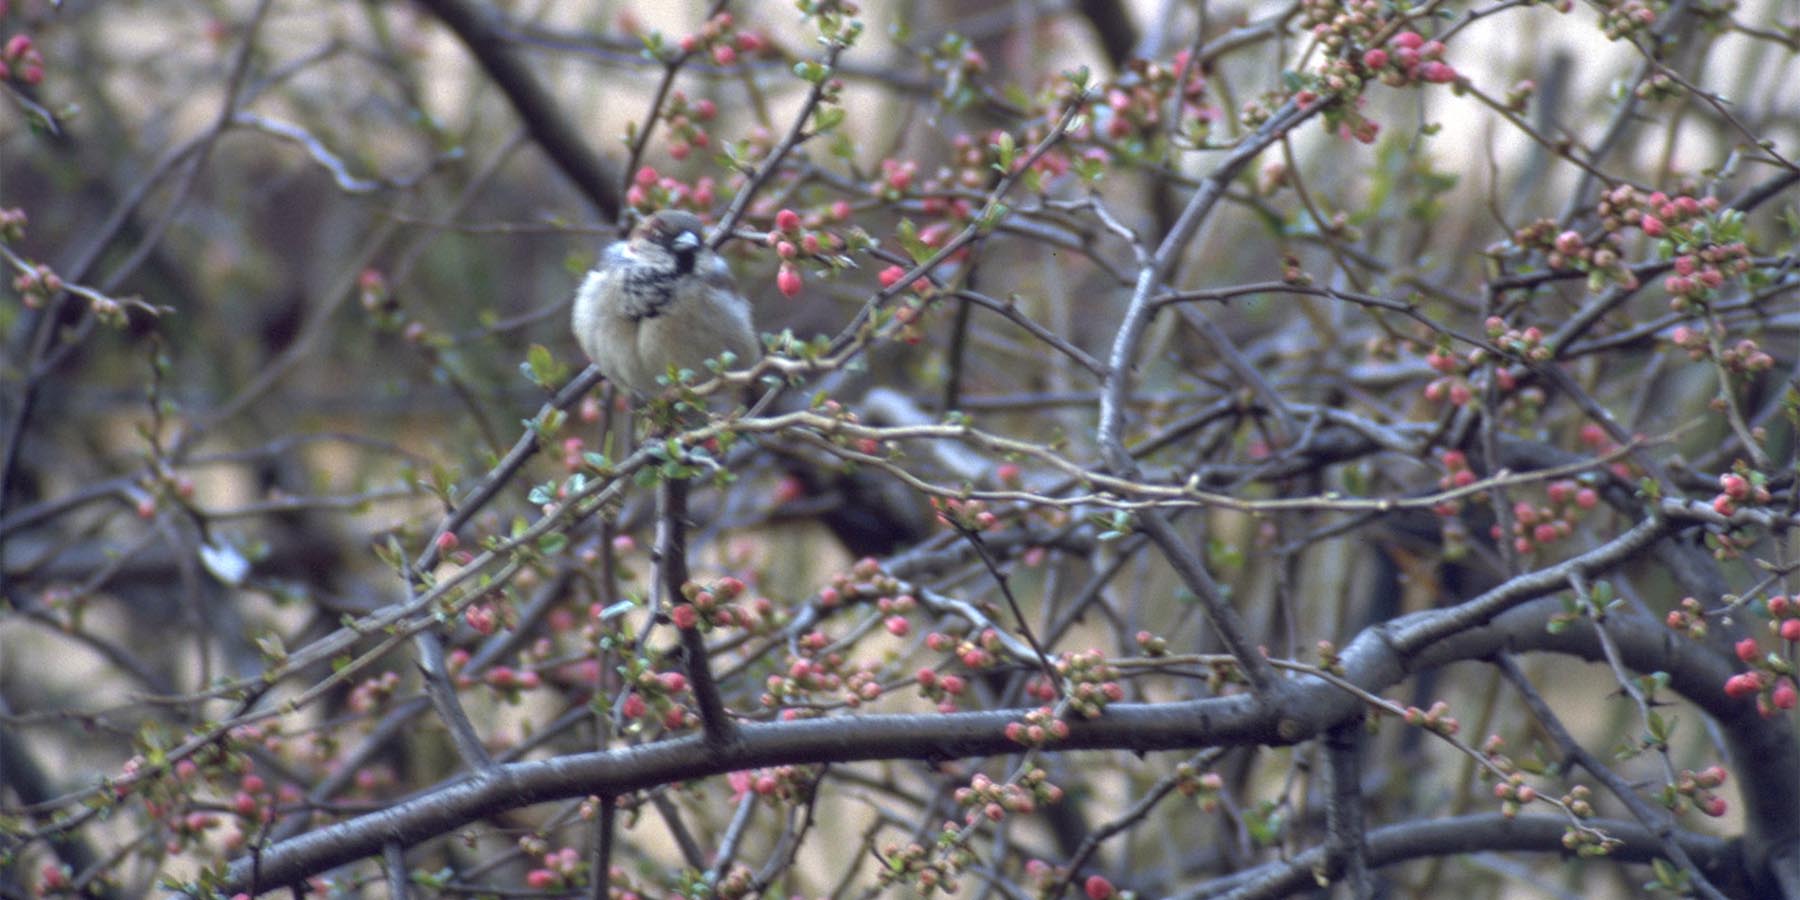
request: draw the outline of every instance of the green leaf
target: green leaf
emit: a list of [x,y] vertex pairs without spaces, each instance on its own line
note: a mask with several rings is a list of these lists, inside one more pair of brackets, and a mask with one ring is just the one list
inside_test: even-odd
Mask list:
[[822,107],[815,113],[813,130],[817,133],[827,133],[838,127],[846,119],[846,112],[842,107]]
[[550,388],[568,379],[569,367],[558,360],[546,346],[534,343],[528,350],[526,361],[522,369],[528,380],[539,387]]
[[995,168],[1002,176],[1011,173],[1018,149],[1014,138],[1010,132],[1002,131],[997,141],[991,148],[994,152],[996,157]]
[[556,489],[554,483],[547,482],[533,487],[528,494],[528,499],[532,504],[540,506],[554,502]]

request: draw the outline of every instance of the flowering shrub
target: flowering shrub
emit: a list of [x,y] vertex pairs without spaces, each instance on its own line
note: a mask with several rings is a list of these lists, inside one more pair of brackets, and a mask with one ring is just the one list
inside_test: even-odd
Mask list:
[[[0,1],[0,173],[0,674],[0,894],[11,896],[581,896],[622,900],[1000,892],[1012,897],[1179,897],[1496,892],[1547,878],[1595,896],[1782,897],[1800,883],[1800,573],[1797,569],[1800,285],[1796,24],[1781,4],[1316,0],[1180,5],[1156,23],[1109,3],[1006,5],[949,25],[906,17],[906,3],[523,5],[474,0],[171,7],[147,39],[134,4],[74,6]],[[566,333],[568,297],[635,217],[672,206],[699,214],[756,310],[765,353],[667,373],[666,390],[641,399],[601,384]]]

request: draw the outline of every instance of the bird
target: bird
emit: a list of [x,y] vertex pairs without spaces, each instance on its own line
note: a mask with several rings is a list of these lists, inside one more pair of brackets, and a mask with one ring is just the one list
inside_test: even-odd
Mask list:
[[646,216],[626,238],[609,246],[577,290],[572,313],[572,329],[581,348],[609,381],[644,398],[663,390],[657,379],[684,368],[706,379],[706,362],[731,352],[734,368],[749,365],[761,356],[748,298],[739,290],[726,261],[705,243],[703,221],[689,211],[665,209]]

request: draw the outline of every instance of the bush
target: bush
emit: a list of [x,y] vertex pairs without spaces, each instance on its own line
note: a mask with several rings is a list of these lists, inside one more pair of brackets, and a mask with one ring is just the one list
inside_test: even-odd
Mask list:
[[[1800,897],[1800,752],[1796,743],[1797,218],[1800,27],[1774,3],[1174,3],[1154,22],[1105,0],[1063,6],[800,3],[607,13],[604,4],[48,4],[3,2],[0,294],[0,550],[0,895],[260,895],[723,897],[1003,891],[1008,897],[1289,897],[1341,882],[1353,897],[1543,889],[1576,896]],[[605,246],[649,211],[696,211],[754,306],[766,353],[676,372],[653,398],[604,386],[568,333],[568,301]]]

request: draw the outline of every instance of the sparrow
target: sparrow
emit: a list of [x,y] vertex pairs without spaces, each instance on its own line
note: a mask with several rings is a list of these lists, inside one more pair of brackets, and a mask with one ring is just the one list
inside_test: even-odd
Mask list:
[[687,368],[705,380],[710,372],[705,363],[729,351],[735,357],[732,366],[747,366],[760,356],[759,340],[751,319],[750,303],[738,289],[725,260],[705,244],[703,223],[694,214],[679,210],[660,210],[641,221],[625,239],[609,246],[578,289],[573,306],[572,327],[578,343],[609,381],[647,397],[662,390],[657,378]]

